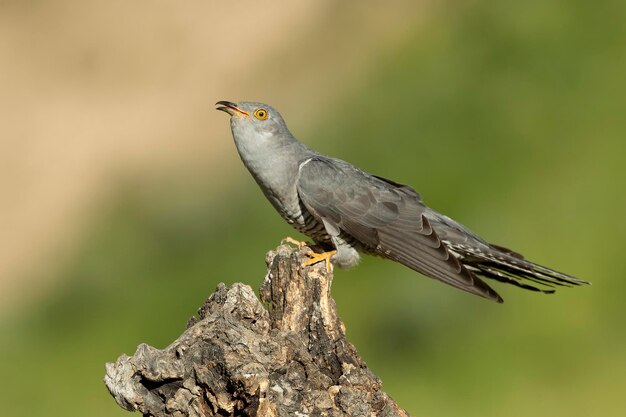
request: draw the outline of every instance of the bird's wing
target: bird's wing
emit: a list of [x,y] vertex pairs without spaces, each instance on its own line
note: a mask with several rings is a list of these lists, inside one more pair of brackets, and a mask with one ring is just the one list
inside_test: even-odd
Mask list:
[[424,214],[425,208],[418,193],[411,188],[382,178],[369,175],[343,161],[317,156],[304,161],[300,166],[297,187],[299,197],[308,211],[319,220],[350,235],[366,248],[382,256],[399,262],[414,270],[458,288],[498,302],[503,301],[497,293],[463,266],[444,245]]
[[484,277],[515,285],[524,289],[546,293],[554,293],[554,286],[570,286],[590,284],[586,281],[572,276],[537,264],[527,260],[521,254],[504,247],[487,242],[462,225],[446,216],[427,208],[426,215],[432,225],[436,230],[444,244],[473,274]]

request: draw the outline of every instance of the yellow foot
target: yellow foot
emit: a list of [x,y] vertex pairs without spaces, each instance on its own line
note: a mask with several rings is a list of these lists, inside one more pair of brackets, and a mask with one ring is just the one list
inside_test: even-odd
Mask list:
[[327,270],[330,273],[332,269],[331,257],[336,254],[336,250],[320,253],[312,253],[307,255],[311,258],[304,262],[304,266],[309,266],[322,261],[325,261]]
[[281,245],[287,243],[291,244],[297,247],[302,248],[310,245],[307,242],[299,241],[289,236],[284,238],[281,241]]

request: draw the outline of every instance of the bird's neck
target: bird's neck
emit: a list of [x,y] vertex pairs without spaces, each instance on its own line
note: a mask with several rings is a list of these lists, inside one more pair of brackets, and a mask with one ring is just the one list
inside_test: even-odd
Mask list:
[[316,153],[292,137],[279,138],[275,137],[257,137],[253,140],[239,140],[235,134],[235,142],[240,156],[243,162],[272,204],[279,209],[297,203],[293,201],[288,201],[284,199],[295,197],[294,193],[299,164]]

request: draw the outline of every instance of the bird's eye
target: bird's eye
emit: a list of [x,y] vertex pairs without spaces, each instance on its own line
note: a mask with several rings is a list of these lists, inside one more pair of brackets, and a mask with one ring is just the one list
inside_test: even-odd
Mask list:
[[268,115],[268,113],[265,109],[259,108],[261,109],[257,109],[254,113],[254,116],[259,120],[263,120],[267,119]]

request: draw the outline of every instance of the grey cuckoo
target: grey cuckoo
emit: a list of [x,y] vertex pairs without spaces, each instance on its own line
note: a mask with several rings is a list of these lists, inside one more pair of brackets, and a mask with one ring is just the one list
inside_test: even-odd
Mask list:
[[340,267],[352,267],[359,262],[359,252],[372,254],[396,261],[418,272],[460,289],[502,303],[502,298],[479,277],[489,278],[526,289],[548,293],[554,292],[553,287],[579,285],[588,282],[526,260],[518,253],[497,245],[490,244],[462,225],[426,206],[417,192],[412,188],[381,177],[369,174],[344,161],[322,155],[299,142],[290,132],[280,114],[269,105],[255,102],[239,102],[219,101],[216,108],[229,114],[232,133],[239,155],[267,198],[284,219],[296,229],[314,240],[325,252],[311,255],[307,265],[324,260],[330,269],[330,262]]

